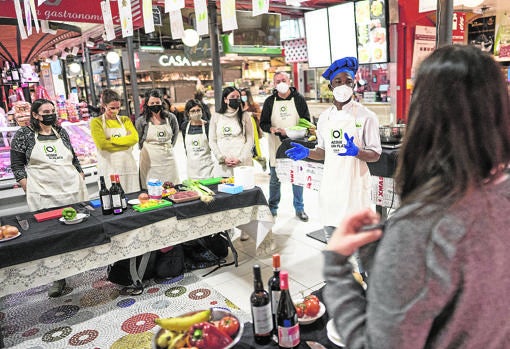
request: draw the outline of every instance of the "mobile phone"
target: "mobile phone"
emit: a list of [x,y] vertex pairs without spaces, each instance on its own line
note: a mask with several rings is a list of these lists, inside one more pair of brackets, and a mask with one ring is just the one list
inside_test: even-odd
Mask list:
[[384,230],[385,224],[384,222],[383,222],[375,224],[362,226],[359,230],[358,228],[358,232],[362,232],[369,231],[373,230],[378,229]]

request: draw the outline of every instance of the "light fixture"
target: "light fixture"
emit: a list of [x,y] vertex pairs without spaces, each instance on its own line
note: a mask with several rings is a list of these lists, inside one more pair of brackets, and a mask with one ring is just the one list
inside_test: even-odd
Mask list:
[[197,45],[200,39],[200,38],[197,31],[193,29],[185,29],[182,38],[183,44],[189,47],[193,47]]
[[69,71],[73,74],[79,74],[81,70],[81,68],[79,64],[74,62],[70,64],[69,65]]
[[107,53],[106,58],[107,62],[113,65],[118,63],[120,61],[120,57],[118,53],[114,51],[111,51]]
[[473,8],[481,5],[484,1],[485,0],[463,0],[462,2],[465,6]]
[[143,52],[161,53],[164,52],[164,47],[160,46],[147,46],[141,45],[139,48],[140,51]]

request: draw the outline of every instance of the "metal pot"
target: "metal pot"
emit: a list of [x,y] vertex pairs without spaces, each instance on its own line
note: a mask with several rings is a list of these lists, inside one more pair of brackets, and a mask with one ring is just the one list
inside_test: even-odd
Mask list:
[[404,124],[398,124],[396,125],[390,126],[388,125],[384,126],[380,126],[379,128],[381,143],[400,143],[402,138],[405,134],[406,129],[406,125]]

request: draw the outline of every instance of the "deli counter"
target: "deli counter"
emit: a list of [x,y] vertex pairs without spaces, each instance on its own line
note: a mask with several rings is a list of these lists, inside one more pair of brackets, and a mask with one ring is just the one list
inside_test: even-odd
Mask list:
[[[12,126],[10,127],[0,127],[0,216],[8,215],[28,211],[24,192],[18,185],[14,178],[10,165],[10,141],[20,126]],[[89,196],[91,198],[98,196],[97,172],[96,164],[98,159],[96,157],[97,151],[90,132],[89,121],[69,122],[68,121],[62,122],[61,126],[68,132],[74,150],[80,162],[84,172]]]

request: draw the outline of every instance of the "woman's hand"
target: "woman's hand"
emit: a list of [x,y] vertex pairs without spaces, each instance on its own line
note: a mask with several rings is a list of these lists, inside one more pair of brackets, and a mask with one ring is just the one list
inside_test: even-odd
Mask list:
[[364,232],[358,232],[363,225],[376,224],[381,220],[378,214],[369,209],[366,209],[346,217],[335,230],[326,248],[328,250],[347,256],[351,255],[360,247],[377,240],[382,236],[382,229],[377,229]]
[[21,187],[24,191],[25,193],[26,191],[27,180],[28,179],[24,178],[22,179],[18,182]]
[[225,165],[229,167],[234,167],[238,165],[241,161],[239,159],[235,158],[226,158],[225,161]]

